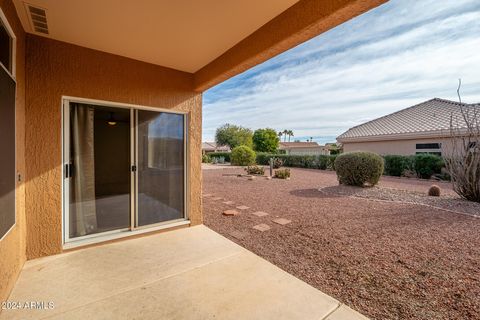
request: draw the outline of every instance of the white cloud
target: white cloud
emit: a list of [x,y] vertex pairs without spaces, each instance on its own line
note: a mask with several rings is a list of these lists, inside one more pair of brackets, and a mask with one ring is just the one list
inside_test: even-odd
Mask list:
[[463,99],[469,102],[480,102],[480,4],[476,1],[417,1],[393,0],[387,4],[324,34],[206,92],[204,106],[204,140],[213,140],[214,130],[227,121],[254,129],[267,126],[279,129],[292,129],[297,137],[335,137],[350,127],[366,121],[435,97],[456,99],[456,86],[459,77],[463,79]]

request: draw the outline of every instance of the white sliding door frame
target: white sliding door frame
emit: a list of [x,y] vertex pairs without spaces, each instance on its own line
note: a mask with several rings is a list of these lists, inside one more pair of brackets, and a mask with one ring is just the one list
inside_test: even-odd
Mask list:
[[[66,96],[62,96],[62,144],[62,228],[63,248],[65,249],[97,243],[148,232],[190,224],[188,217],[189,207],[188,198],[188,179],[189,167],[187,142],[188,136],[188,114],[185,112],[179,112],[166,109],[106,101],[81,98]],[[128,228],[119,229],[93,234],[78,237],[70,238],[69,233],[69,229],[70,223],[69,219],[70,187],[70,178],[67,177],[68,170],[71,170],[70,163],[70,102],[89,104],[93,106],[99,106],[130,109],[130,160],[131,172],[130,177],[131,181],[130,204],[130,224]],[[143,110],[183,115],[184,137],[184,192],[183,196],[184,206],[183,218],[142,226],[138,226],[138,110]]]

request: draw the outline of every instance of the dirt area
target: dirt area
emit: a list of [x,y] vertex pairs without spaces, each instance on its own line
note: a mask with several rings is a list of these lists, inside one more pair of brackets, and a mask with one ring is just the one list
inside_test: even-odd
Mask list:
[[[432,200],[423,195],[433,182],[413,179],[383,178],[378,188],[370,189],[337,187],[335,172],[292,168],[292,178],[288,180],[258,178],[251,180],[235,177],[234,173],[244,173],[241,169],[203,170],[204,218],[206,225],[285,270],[373,319],[480,319],[480,218],[472,216],[478,207],[456,197],[448,183],[437,183],[442,189],[442,197]],[[456,213],[431,207],[431,205],[440,206],[455,200],[454,210],[467,214]],[[228,209],[235,209],[240,214],[233,216],[223,216],[222,212]],[[292,222],[282,225],[272,221],[282,217]],[[235,207],[243,205],[249,208],[242,210]],[[392,202],[387,200],[404,201],[408,203]],[[424,205],[413,204],[409,202],[419,202]]]

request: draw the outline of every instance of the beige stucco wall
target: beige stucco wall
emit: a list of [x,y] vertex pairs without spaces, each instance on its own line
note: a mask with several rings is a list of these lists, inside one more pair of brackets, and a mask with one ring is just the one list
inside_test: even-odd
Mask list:
[[26,42],[27,47],[26,70],[28,76],[26,102],[26,137],[27,181],[26,188],[27,244],[27,258],[33,258],[62,252],[62,174],[61,107],[62,95],[149,106],[188,112],[188,134],[189,168],[188,177],[190,184],[187,196],[190,200],[189,215],[192,224],[202,223],[201,203],[201,94],[193,91],[193,75],[118,56],[32,35],[27,35]]
[[[381,155],[412,155],[416,154],[416,144],[421,143],[442,143],[442,151],[448,150],[448,146],[451,146],[451,139],[447,138],[429,138],[427,139],[420,139],[398,140],[383,141],[363,142],[343,142],[343,148],[344,152],[357,151],[368,151],[377,153]],[[423,151],[435,151],[433,150],[420,150]]]
[[[17,182],[16,191],[16,223],[12,230],[0,241],[0,302],[6,300],[13,286],[26,259],[25,252],[25,236],[26,232],[25,213],[25,187],[23,181]],[[9,0],[0,0],[0,7],[4,13],[15,34],[17,40],[16,53],[16,81],[17,85],[16,98],[16,162],[17,172],[24,177],[25,169],[25,147],[24,143],[25,137],[25,57],[25,34],[15,11],[13,3]]]

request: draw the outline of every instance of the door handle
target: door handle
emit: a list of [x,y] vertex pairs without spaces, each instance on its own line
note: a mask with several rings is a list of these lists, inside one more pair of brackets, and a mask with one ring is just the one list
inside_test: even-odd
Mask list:
[[69,164],[65,164],[65,178],[69,178],[73,177],[73,166],[70,162]]

